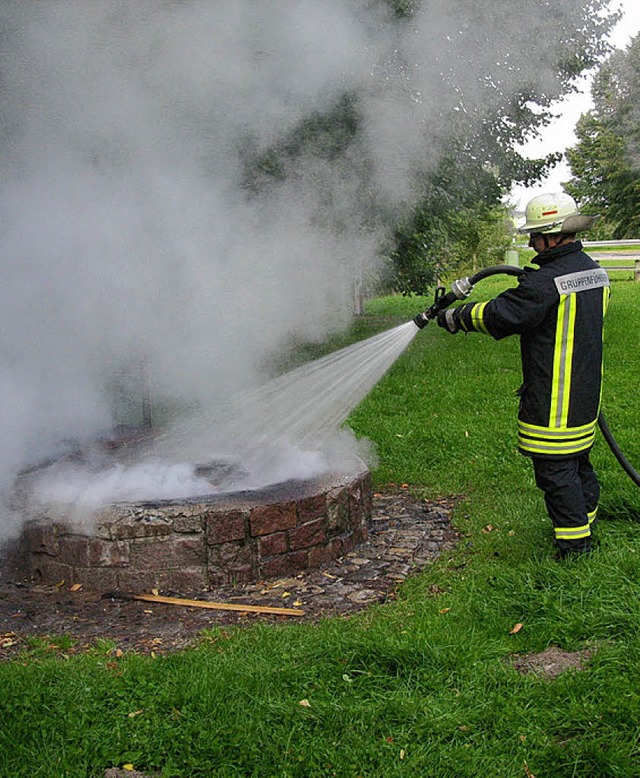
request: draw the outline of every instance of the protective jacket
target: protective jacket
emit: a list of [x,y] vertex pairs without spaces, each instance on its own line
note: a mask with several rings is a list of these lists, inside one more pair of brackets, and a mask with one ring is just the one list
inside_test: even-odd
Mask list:
[[588,450],[593,444],[601,397],[603,324],[610,293],[610,283],[606,272],[583,251],[581,242],[576,241],[552,248],[538,255],[534,261],[540,269],[525,268],[515,287],[486,302],[465,304],[456,312],[463,330],[483,332],[498,340],[513,334],[520,335],[523,376],[518,417],[518,446],[524,454],[540,457],[572,457]]

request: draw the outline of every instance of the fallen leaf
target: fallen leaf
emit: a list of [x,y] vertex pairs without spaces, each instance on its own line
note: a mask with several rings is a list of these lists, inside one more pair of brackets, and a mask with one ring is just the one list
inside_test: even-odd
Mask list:
[[523,765],[527,778],[535,778],[535,776],[531,771],[528,766],[527,762],[525,761]]
[[482,530],[482,532],[487,533],[494,531],[495,527],[491,524],[487,524]]
[[449,612],[450,610],[451,609],[447,607],[447,608],[440,609],[439,612],[441,614],[445,614]]
[[512,629],[510,630],[509,634],[516,634],[523,628],[524,624],[522,623],[516,623]]
[[156,588],[155,588],[151,590],[153,595],[156,596],[160,595],[159,594],[159,590]]
[[149,609],[145,609],[144,612],[146,614],[152,614],[153,612],[153,610]]
[[400,760],[404,760],[406,753],[404,749],[401,749],[400,752],[399,756]]
[[508,535],[512,537],[513,536],[515,535],[515,531],[514,530],[510,530],[508,533]]
[[284,599],[289,598],[291,595],[291,593],[287,591],[286,591],[282,593],[281,597]]
[[126,771],[134,771],[134,765],[130,763],[128,763],[123,765],[123,769]]
[[303,605],[303,603],[300,599],[296,599],[293,603],[294,606],[299,607]]
[[311,706],[309,701],[307,700],[309,699],[303,699],[299,701],[299,705],[303,707],[310,708]]
[[143,709],[138,710],[133,712],[130,712],[128,715],[129,718],[133,718],[143,713]]
[[324,576],[330,579],[335,580],[337,579],[337,576],[331,574],[323,571],[322,574]]
[[77,584],[73,584],[70,588],[70,591],[74,592],[82,589],[82,584],[76,583]]
[[118,658],[120,658],[122,657],[124,653],[122,649],[118,648],[115,652],[115,656]]

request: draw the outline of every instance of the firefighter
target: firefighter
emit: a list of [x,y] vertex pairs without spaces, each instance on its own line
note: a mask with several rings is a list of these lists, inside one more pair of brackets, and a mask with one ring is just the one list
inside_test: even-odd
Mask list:
[[573,198],[564,193],[548,193],[533,197],[526,206],[526,221],[519,231],[529,234],[529,246],[537,252],[534,261],[540,268],[525,268],[515,287],[486,302],[464,304],[438,313],[438,324],[449,332],[481,332],[498,340],[511,335],[520,335],[523,382],[519,390],[518,445],[521,452],[531,458],[537,486],[543,491],[547,511],[553,525],[559,558],[591,552],[593,543],[592,531],[598,508],[599,484],[589,456],[594,440],[601,399],[603,322],[610,295],[610,283],[606,272],[584,252],[576,233],[590,230],[596,217],[580,214]]

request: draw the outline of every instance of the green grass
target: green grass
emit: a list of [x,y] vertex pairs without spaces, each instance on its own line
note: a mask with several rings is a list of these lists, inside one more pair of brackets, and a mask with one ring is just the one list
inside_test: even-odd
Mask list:
[[[417,494],[458,496],[454,519],[462,535],[458,548],[401,587],[396,600],[351,618],[328,618],[318,625],[280,624],[212,631],[193,649],[153,659],[128,653],[115,659],[112,645],[104,642],[86,655],[66,655],[62,636],[55,656],[36,640],[17,660],[0,664],[0,777],[103,776],[106,767],[127,765],[164,776],[408,776],[522,778],[529,771],[540,778],[634,777],[640,775],[640,495],[599,439],[593,458],[602,480],[604,521],[599,528],[601,545],[593,556],[561,565],[552,560],[552,532],[527,460],[515,453],[516,390],[521,380],[517,340],[496,342],[479,335],[452,337],[432,324],[423,331],[349,420],[355,431],[376,441],[380,463],[374,474],[376,487],[408,481]],[[611,428],[631,460],[640,466],[639,410],[635,394],[639,375],[640,285],[615,281],[607,328],[604,405]],[[511,655],[541,651],[551,644],[568,650],[593,649],[593,656],[583,671],[570,671],[553,680],[518,673],[510,664]],[[391,297],[372,301],[356,336],[412,317],[431,300]],[[510,282],[493,278],[478,285],[474,298],[488,297]],[[524,625],[517,634],[509,634],[516,622]]]

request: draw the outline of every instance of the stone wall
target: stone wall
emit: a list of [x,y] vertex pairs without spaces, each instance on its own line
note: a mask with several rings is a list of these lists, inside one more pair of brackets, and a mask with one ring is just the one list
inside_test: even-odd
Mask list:
[[94,516],[90,531],[63,518],[54,518],[44,513],[26,525],[22,541],[26,548],[31,575],[45,583],[81,584],[87,589],[99,591],[118,589],[136,593],[153,589],[178,592],[196,591],[223,584],[254,581],[289,575],[324,563],[347,553],[367,538],[371,512],[370,473],[365,472],[352,476],[283,484],[253,492],[225,494],[204,499],[154,504],[119,504],[103,509]]

